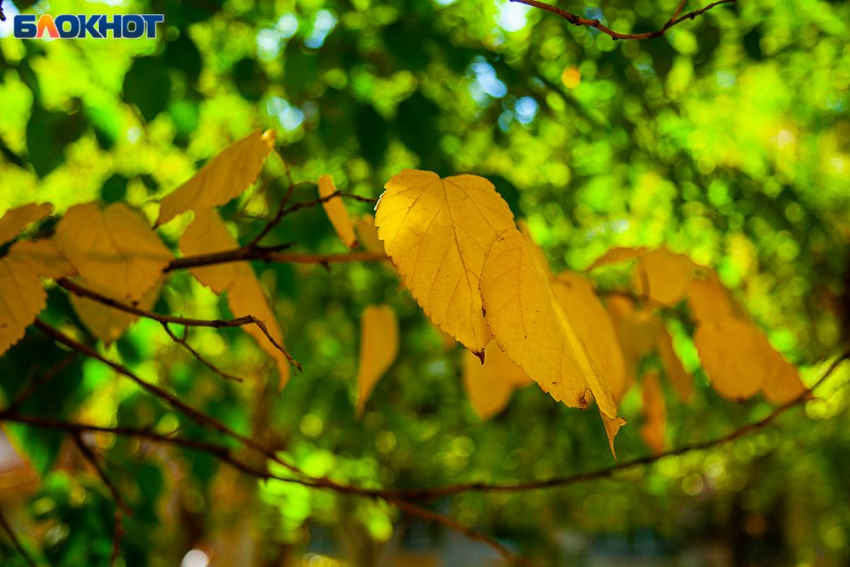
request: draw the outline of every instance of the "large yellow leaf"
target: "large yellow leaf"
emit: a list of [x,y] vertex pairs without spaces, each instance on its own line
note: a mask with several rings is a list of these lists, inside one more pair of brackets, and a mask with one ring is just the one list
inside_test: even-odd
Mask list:
[[375,225],[374,216],[366,214],[357,221],[355,226],[359,241],[368,252],[385,253],[383,243],[378,237],[377,229]]
[[[232,263],[191,269],[191,273],[203,284],[217,294],[227,292],[228,303],[232,312],[235,317],[252,316],[265,323],[269,333],[279,345],[283,345],[283,334],[270,306],[267,298],[251,266],[243,262]],[[194,220],[184,233],[180,242],[181,252],[185,255],[209,254],[233,249],[239,246],[214,208],[196,211]],[[275,360],[280,377],[280,388],[288,382],[291,370],[289,361],[281,350],[274,345],[260,328],[253,324],[242,327],[258,344],[262,350]]]
[[567,318],[586,347],[590,355],[612,392],[622,390],[626,380],[626,372],[624,358],[614,326],[606,309],[596,294],[592,283],[581,275],[570,272],[562,272],[552,283],[553,289]]
[[46,304],[46,294],[37,275],[24,263],[9,257],[0,258],[0,356],[24,336],[26,327],[30,325],[44,308]]
[[[138,316],[105,305],[97,301],[71,293],[69,297],[71,305],[83,323],[96,338],[108,344],[113,342],[120,338],[128,328],[138,320]],[[159,295],[161,285],[159,281],[138,301],[133,303],[134,306],[144,310],[150,310],[156,302]],[[105,295],[107,294],[88,282],[83,280],[78,282],[81,286]]]
[[711,380],[713,387],[722,395],[730,399],[741,400],[747,399],[757,393],[766,381],[771,367],[769,353],[772,349],[758,329],[750,322],[728,317],[717,321],[705,322],[698,327],[694,336],[694,342],[698,350],[703,367]]
[[117,203],[101,210],[97,204],[91,203],[72,207],[58,224],[54,240],[56,245],[84,279],[114,297],[127,301],[138,301],[160,279],[163,270],[172,258],[170,252],[140,215],[123,204]]
[[399,341],[397,320],[394,311],[387,305],[366,307],[361,322],[361,336],[359,369],[357,377],[358,396],[357,401],[357,414],[361,415],[374,387],[395,360],[398,353]]
[[608,382],[592,359],[588,349],[567,317],[534,250],[534,244],[517,230],[513,229],[508,231],[494,243],[483,269],[480,284],[488,325],[499,345],[513,361],[555,399],[573,407],[587,407],[587,390],[592,392],[603,414],[610,418],[616,417],[616,408]]
[[[344,244],[350,249],[356,248],[358,244],[353,225],[349,214],[341,197],[337,196],[322,203],[323,207],[337,234]],[[330,175],[323,175],[319,178],[318,185],[318,191],[321,198],[326,198],[334,194],[337,190]]]
[[268,130],[264,132],[257,131],[233,144],[207,163],[198,173],[162,200],[157,226],[164,224],[176,216],[190,210],[197,210],[214,207],[225,204],[245,191],[257,180],[266,159],[274,148],[275,138],[274,131]]
[[521,368],[512,362],[495,341],[491,341],[485,349],[484,363],[468,350],[464,354],[464,385],[468,396],[476,412],[482,419],[486,420],[502,411],[507,405],[514,390],[530,384],[531,380]]
[[31,271],[39,276],[54,279],[59,279],[73,275],[77,272],[58,248],[52,239],[42,239],[34,241],[22,240],[17,242],[10,247],[8,255],[28,265]]
[[7,211],[0,220],[0,245],[10,241],[20,234],[27,226],[34,222],[42,219],[48,216],[52,210],[52,206],[48,203],[41,204],[32,204],[26,205]]
[[664,366],[666,374],[676,392],[683,401],[691,401],[694,392],[693,377],[685,369],[675,351],[672,338],[666,329],[662,328],[658,336],[658,341],[657,346],[659,355]]
[[463,175],[442,179],[435,173],[416,170],[404,170],[389,181],[377,207],[376,220],[379,236],[404,282],[425,312],[433,322],[475,353],[482,353],[491,336],[483,317],[479,281],[485,260],[494,242],[505,230],[514,229],[513,216],[507,204],[487,179],[471,175]]
[[658,375],[652,371],[644,376],[642,387],[642,397],[644,421],[641,430],[641,436],[648,447],[655,453],[661,453],[665,448],[666,410],[663,393]]

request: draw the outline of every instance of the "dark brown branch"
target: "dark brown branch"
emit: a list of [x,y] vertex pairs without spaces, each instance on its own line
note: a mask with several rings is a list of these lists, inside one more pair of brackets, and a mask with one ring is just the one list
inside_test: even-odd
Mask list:
[[215,265],[234,262],[249,261],[277,262],[303,264],[326,265],[337,263],[380,261],[388,261],[389,259],[384,253],[362,252],[324,254],[292,253],[280,253],[268,248],[259,247],[252,249],[240,248],[221,252],[177,258],[168,265],[165,270],[167,272],[175,270]]
[[564,477],[560,477],[542,481],[508,484],[473,483],[452,485],[430,489],[397,490],[391,493],[399,498],[431,499],[445,497],[467,492],[517,492],[542,489],[560,488],[588,481],[610,477],[622,471],[651,464],[668,457],[681,455],[689,452],[708,449],[723,445],[761,430],[789,410],[810,399],[814,390],[824,383],[835,370],[846,360],[850,359],[850,352],[846,352],[833,361],[821,377],[809,388],[793,399],[777,407],[764,418],[746,425],[718,438],[685,445],[668,451],[621,463],[605,469]]
[[6,534],[13,546],[30,567],[38,567],[38,566],[34,559],[28,553],[15,533],[11,526],[0,509],[0,526]]
[[126,304],[83,287],[67,279],[63,278],[57,281],[58,285],[78,296],[90,299],[112,308],[159,322],[163,324],[171,323],[191,327],[199,327],[220,328],[239,327],[251,324],[256,325],[268,339],[287,359],[296,368],[301,371],[301,366],[278,341],[273,338],[264,322],[250,315],[230,320],[210,320],[187,318],[178,316],[164,315],[144,310],[132,305]]
[[201,363],[216,374],[227,380],[234,381],[239,383],[243,382],[243,378],[226,373],[208,361],[190,345],[189,345],[186,337],[181,338],[171,331],[167,323],[161,323],[165,331],[173,341],[181,345]]
[[179,398],[158,386],[147,382],[125,367],[104,357],[88,346],[77,341],[37,318],[34,325],[46,335],[69,348],[81,354],[97,360],[105,364],[121,375],[126,377],[148,392],[159,398],[197,423],[202,426],[222,434],[254,450],[268,458],[298,474],[303,474],[300,470],[280,458],[273,449],[264,446],[255,440],[238,433],[227,426],[223,423],[183,402]]
[[115,514],[112,549],[109,566],[114,567],[120,555],[121,545],[125,531],[123,524],[123,514],[120,508],[116,508]]
[[430,522],[439,524],[461,534],[470,539],[487,545],[497,552],[510,564],[522,567],[535,567],[533,563],[519,556],[495,539],[470,528],[450,517],[416,505],[403,500],[388,500],[388,502],[405,512]]
[[672,27],[686,20],[691,20],[719,5],[736,3],[738,0],[718,0],[700,9],[678,16],[684,4],[682,1],[673,16],[662,28],[654,31],[638,33],[624,33],[618,32],[606,26],[598,19],[586,18],[538,0],[509,0],[512,2],[516,2],[544,10],[562,17],[573,25],[594,28],[616,40],[646,40],[661,37]]
[[71,436],[80,452],[95,470],[102,481],[108,488],[116,504],[117,508],[128,515],[132,515],[132,510],[121,495],[117,487],[107,473],[90,447],[85,444],[80,433],[75,431]]

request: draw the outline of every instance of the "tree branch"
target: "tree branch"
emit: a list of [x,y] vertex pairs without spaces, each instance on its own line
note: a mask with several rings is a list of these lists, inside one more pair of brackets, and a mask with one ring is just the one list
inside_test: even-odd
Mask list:
[[586,18],[538,0],[509,0],[512,2],[516,2],[544,10],[557,15],[574,25],[594,28],[616,40],[646,40],[661,37],[672,27],[686,20],[691,20],[719,5],[735,3],[739,0],[718,0],[700,9],[678,16],[685,2],[681,1],[674,14],[661,29],[653,31],[640,33],[622,33],[609,28],[597,19]]
[[7,536],[18,553],[26,562],[31,567],[39,567],[35,561],[28,553],[15,533],[12,527],[8,522],[1,510],[0,511],[0,525]]
[[128,515],[132,515],[132,510],[121,495],[115,484],[108,475],[91,448],[86,445],[82,438],[80,432],[72,432],[71,436],[80,452],[95,470],[102,481],[108,488],[116,504],[117,508]]
[[[239,383],[243,382],[243,378],[227,374],[207,360],[189,344],[185,335],[183,338],[179,337],[169,328],[167,323],[162,323],[163,328],[165,331],[173,341],[181,345],[201,363],[215,373],[225,379]],[[188,332],[188,327],[186,327],[186,331]]]
[[541,481],[507,484],[472,483],[451,485],[431,489],[391,490],[391,494],[401,498],[422,499],[426,500],[450,496],[467,492],[518,492],[542,489],[560,488],[592,480],[610,477],[619,472],[641,466],[653,464],[657,461],[673,456],[677,456],[693,451],[703,450],[723,445],[763,429],[787,411],[809,399],[816,388],[823,384],[844,361],[850,359],[850,351],[844,353],[831,363],[822,376],[809,388],[793,399],[777,407],[764,418],[746,425],[718,438],[684,445],[678,448],[615,465],[611,467],[595,471]]
[[242,247],[236,249],[209,254],[190,256],[175,259],[165,268],[165,272],[176,270],[245,261],[281,262],[286,263],[327,265],[335,263],[365,262],[372,261],[388,261],[389,259],[385,254],[368,252],[334,253],[329,254],[285,253],[278,252],[273,249],[264,247],[246,248]]
[[301,366],[278,341],[273,338],[264,322],[250,315],[230,320],[208,320],[188,318],[177,316],[164,315],[144,310],[132,305],[126,304],[83,287],[65,278],[64,278],[57,281],[59,286],[76,295],[96,301],[106,306],[132,314],[157,321],[164,325],[168,323],[177,324],[189,327],[199,327],[220,328],[239,327],[251,324],[256,325],[276,348],[280,351],[295,368],[302,370]]

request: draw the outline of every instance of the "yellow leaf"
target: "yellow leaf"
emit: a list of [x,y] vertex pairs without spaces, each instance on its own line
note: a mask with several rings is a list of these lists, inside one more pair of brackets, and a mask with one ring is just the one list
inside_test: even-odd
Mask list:
[[[69,297],[71,305],[83,323],[96,338],[107,344],[114,342],[122,336],[127,329],[137,321],[138,316],[107,306],[99,302],[70,293]],[[144,310],[150,310],[156,302],[160,292],[161,282],[157,282],[139,301],[133,303],[134,306]],[[109,297],[105,292],[88,282],[81,280],[80,285]]]
[[720,394],[730,399],[743,400],[757,393],[765,382],[769,372],[770,364],[768,351],[772,349],[760,331],[750,322],[732,318],[727,318],[716,321],[710,321],[699,325],[694,336],[694,342],[701,358],[702,364],[714,387]]
[[[180,240],[179,249],[184,256],[196,256],[236,249],[238,245],[215,209],[203,209],[195,212],[194,220],[185,230]],[[217,294],[223,293],[241,276],[251,277],[250,265],[240,262],[235,262],[202,267],[191,268],[190,271],[197,280]]]
[[190,210],[198,210],[223,205],[247,190],[257,180],[266,159],[274,148],[275,138],[274,131],[268,130],[264,132],[257,131],[233,144],[207,163],[198,173],[162,200],[157,226],[164,224],[176,216]]
[[56,279],[68,277],[76,273],[75,269],[60,251],[52,239],[42,239],[35,241],[29,241],[25,240],[19,241],[12,245],[9,250],[9,256],[27,264],[31,271],[41,277]]
[[693,382],[693,378],[685,369],[675,351],[672,338],[666,329],[662,328],[658,336],[657,348],[668,378],[674,389],[682,400],[686,402],[692,400],[694,389]]
[[698,322],[717,320],[733,316],[733,303],[728,291],[723,285],[715,272],[708,270],[703,279],[695,279],[691,282],[688,295],[688,303],[693,319]]
[[610,418],[616,417],[616,407],[607,381],[591,358],[590,353],[566,315],[534,250],[534,244],[517,230],[513,229],[508,231],[494,243],[483,269],[480,284],[488,325],[499,345],[513,361],[555,399],[573,407],[587,407],[586,391],[591,390],[603,414]]
[[385,253],[383,244],[378,237],[377,227],[375,225],[374,216],[366,214],[359,219],[356,224],[356,231],[360,242],[367,251],[378,253]]
[[637,308],[630,298],[613,295],[608,300],[608,312],[614,325],[622,351],[626,368],[623,384],[611,383],[612,393],[615,401],[619,401],[632,385],[635,378],[635,369],[640,359],[651,353],[654,348],[663,323],[652,311],[641,308]]
[[48,203],[41,204],[32,204],[26,205],[9,210],[0,220],[0,245],[10,241],[16,237],[29,225],[48,216],[52,210],[52,206]]
[[[349,214],[341,197],[337,196],[322,203],[325,212],[342,242],[350,249],[356,248],[358,244],[353,225]],[[330,175],[323,175],[319,178],[318,185],[318,191],[321,198],[326,198],[337,192],[334,182]]]
[[0,258],[0,356],[24,336],[26,327],[30,325],[44,308],[46,304],[46,294],[37,275],[24,263],[8,257]]
[[627,261],[640,258],[646,254],[649,250],[643,247],[634,248],[620,247],[610,249],[593,263],[589,269],[591,270],[598,267]]
[[485,260],[494,242],[505,230],[514,229],[513,216],[507,204],[487,179],[471,175],[463,175],[442,179],[435,173],[416,170],[404,170],[389,181],[377,207],[376,220],[379,236],[404,282],[425,312],[436,325],[474,352],[481,353],[491,337],[483,316],[479,281]]
[[95,203],[73,206],[58,224],[54,240],[56,245],[84,279],[114,297],[126,301],[137,301],[158,281],[172,257],[170,252],[140,215],[123,204],[117,203],[101,210]]
[[[253,316],[265,324],[270,335],[279,345],[283,346],[284,340],[282,332],[264,291],[250,266],[245,265],[251,273],[237,280],[228,290],[228,303],[231,311],[235,317]],[[254,339],[262,350],[275,361],[279,375],[279,388],[282,389],[289,381],[291,370],[289,361],[285,355],[262,331],[259,327],[253,324],[242,326],[244,331]]]
[[770,347],[771,351],[769,358],[771,367],[761,391],[770,402],[777,404],[784,404],[797,398],[807,390],[802,382],[797,368],[784,359],[781,354],[777,352]]
[[[283,335],[265,294],[251,266],[243,261],[206,267],[192,268],[191,272],[196,279],[217,294],[227,292],[228,303],[231,311],[236,318],[250,315],[264,322],[269,333],[279,345],[283,345]],[[237,243],[215,209],[205,209],[196,211],[194,220],[184,233],[180,241],[180,250],[185,255],[195,255],[210,254],[236,248]],[[249,324],[241,328],[255,340],[262,350],[275,360],[280,377],[280,387],[285,386],[289,379],[291,370],[288,359],[255,324]]]
[[639,258],[635,281],[637,292],[640,296],[648,298],[663,305],[672,306],[683,299],[691,281],[694,264],[687,256],[673,253],[664,247],[647,252]]
[[615,444],[614,445],[615,438],[621,428],[627,424],[627,421],[621,417],[617,417],[612,419],[607,417],[600,412],[600,416],[601,416],[609,443],[609,447],[615,459],[616,459]]
[[552,287],[567,318],[586,347],[590,355],[612,392],[622,390],[626,380],[626,373],[624,357],[614,326],[606,309],[596,294],[591,282],[579,274],[564,271],[552,283]]
[[521,368],[512,362],[495,341],[491,341],[485,349],[484,363],[468,350],[464,354],[464,383],[467,394],[476,412],[482,419],[486,420],[502,411],[507,405],[514,390],[530,384],[531,380]]
[[547,275],[550,279],[554,277],[549,261],[543,249],[536,243],[532,237],[530,229],[525,219],[521,219],[517,221],[517,225],[521,233],[527,237],[534,245],[534,251],[537,256],[539,262],[544,268]]
[[362,415],[363,410],[376,384],[396,359],[399,345],[398,326],[394,311],[387,305],[366,307],[361,322],[361,337],[359,371],[357,377],[358,392],[357,405],[357,415]]
[[666,411],[663,393],[658,375],[654,373],[648,373],[643,377],[642,392],[642,397],[644,421],[641,430],[641,436],[648,447],[655,453],[662,453],[665,445]]

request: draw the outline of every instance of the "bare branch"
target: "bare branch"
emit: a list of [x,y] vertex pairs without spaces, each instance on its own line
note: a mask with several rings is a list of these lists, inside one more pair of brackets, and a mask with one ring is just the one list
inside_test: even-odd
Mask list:
[[193,327],[223,328],[244,326],[250,324],[256,325],[268,339],[287,359],[296,369],[301,370],[301,366],[288,352],[281,344],[272,337],[265,323],[250,315],[230,320],[208,320],[188,318],[177,316],[164,315],[144,310],[132,305],[126,304],[83,287],[67,279],[63,278],[57,281],[58,285],[76,295],[93,300],[112,308],[132,314],[154,320],[164,324],[170,323]]
[[115,484],[108,475],[91,448],[86,445],[79,432],[73,432],[71,436],[80,452],[95,470],[102,481],[108,488],[117,506],[120,510],[128,515],[132,515],[132,510],[121,495]]
[[362,252],[323,254],[291,253],[280,253],[268,248],[260,247],[251,249],[241,248],[209,254],[190,256],[175,259],[165,268],[166,272],[176,270],[252,260],[267,262],[277,262],[301,264],[328,265],[335,263],[366,262],[373,261],[390,261],[384,253]]
[[718,0],[700,9],[678,16],[685,3],[681,2],[673,16],[665,24],[661,29],[653,31],[640,33],[624,33],[618,32],[606,26],[598,19],[586,18],[538,0],[509,0],[512,2],[516,2],[544,10],[562,17],[573,25],[594,28],[616,40],[646,40],[661,37],[672,27],[686,20],[691,20],[719,5],[735,3],[739,0]]
[[224,435],[256,451],[271,460],[289,469],[294,473],[303,475],[304,473],[278,456],[274,450],[264,446],[255,440],[238,433],[227,426],[223,423],[183,402],[173,394],[156,385],[147,382],[125,367],[102,356],[89,346],[77,341],[39,319],[33,324],[42,332],[58,342],[79,353],[104,363],[119,374],[128,378],[145,390],[164,401],[200,425]]
[[621,463],[605,469],[564,477],[559,477],[547,480],[521,483],[504,484],[473,483],[452,485],[430,489],[419,489],[391,491],[391,496],[402,498],[429,499],[445,497],[467,492],[518,492],[542,489],[560,488],[592,480],[610,477],[622,471],[651,464],[668,457],[681,455],[689,452],[708,449],[723,445],[761,430],[789,410],[810,399],[814,390],[824,383],[835,370],[846,360],[850,359],[850,352],[845,352],[832,362],[824,373],[812,386],[790,401],[778,406],[764,418],[746,425],[718,438],[685,445],[668,451]]
[[519,556],[495,539],[470,528],[450,517],[416,505],[403,500],[388,500],[388,502],[405,512],[430,522],[442,525],[465,536],[470,539],[487,545],[499,553],[508,563],[522,567],[536,567],[533,563]]
[[6,534],[13,546],[30,567],[38,567],[38,566],[34,559],[28,553],[15,533],[11,526],[0,509],[0,526]]
[[[234,376],[224,372],[207,360],[191,346],[189,345],[186,337],[180,338],[169,328],[167,323],[161,323],[165,331],[173,341],[181,345],[201,363],[218,375],[227,380],[234,381],[240,383],[244,381],[241,377]],[[186,327],[186,331],[188,332],[188,327]]]

